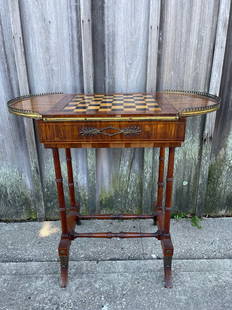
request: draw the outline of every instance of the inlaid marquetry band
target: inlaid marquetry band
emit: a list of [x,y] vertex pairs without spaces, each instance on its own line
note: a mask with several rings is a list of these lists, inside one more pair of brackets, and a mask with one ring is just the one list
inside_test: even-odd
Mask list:
[[126,127],[122,129],[117,128],[110,126],[108,127],[102,128],[100,129],[92,127],[84,127],[80,129],[80,135],[85,136],[94,136],[98,135],[113,136],[120,134],[122,134],[126,136],[137,135],[138,135],[142,132],[140,128],[141,127],[136,126]]

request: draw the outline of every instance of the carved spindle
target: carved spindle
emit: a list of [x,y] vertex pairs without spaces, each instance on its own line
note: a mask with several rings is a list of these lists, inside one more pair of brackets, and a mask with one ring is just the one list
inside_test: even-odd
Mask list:
[[64,193],[63,186],[63,182],[61,169],[59,156],[59,152],[57,148],[53,148],[52,151],[53,151],[53,155],[55,172],[57,189],[59,206],[60,215],[62,232],[62,238],[68,238],[68,232],[66,214],[66,210]]
[[166,240],[162,240],[163,253],[164,257],[163,256],[164,266],[164,275],[165,287],[167,288],[171,288],[172,286],[172,272],[171,268],[173,252],[174,251],[171,239],[170,232],[171,207],[172,199],[173,178],[174,170],[174,160],[175,148],[170,146],[169,151],[168,166],[167,170],[166,191],[165,207],[164,224],[164,233],[167,237],[167,239]]
[[[162,221],[163,207],[162,209],[163,199],[164,180],[164,171],[165,153],[165,149],[164,147],[160,147],[159,166],[158,185],[157,201],[155,209],[155,212],[157,212],[158,216],[157,215],[158,228],[162,230],[163,225]],[[156,224],[156,217],[154,217],[154,224]]]
[[172,197],[173,180],[174,168],[174,160],[175,148],[170,146],[169,151],[168,166],[166,184],[166,190],[165,209],[164,229],[164,233],[169,234],[170,228],[171,209]]
[[79,203],[76,203],[75,194],[74,182],[73,173],[72,163],[71,150],[68,148],[65,149],[66,155],[67,170],[68,176],[68,186],[69,190],[70,204],[71,206],[70,211],[74,211],[75,213],[76,218],[75,220],[77,224],[80,224],[80,220],[79,215],[80,211],[80,207]]

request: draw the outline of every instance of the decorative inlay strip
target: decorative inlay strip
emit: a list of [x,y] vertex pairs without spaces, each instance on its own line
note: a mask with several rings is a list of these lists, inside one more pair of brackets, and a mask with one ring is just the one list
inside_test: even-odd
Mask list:
[[[80,134],[83,136],[94,136],[102,134],[102,135],[109,136],[114,136],[120,134],[122,134],[126,136],[134,135],[138,135],[142,132],[140,128],[141,127],[136,126],[126,127],[122,129],[115,128],[115,127],[110,126],[108,127],[102,128],[100,129],[92,127],[85,127],[80,129]],[[108,132],[106,131],[111,130],[116,131],[114,132]]]

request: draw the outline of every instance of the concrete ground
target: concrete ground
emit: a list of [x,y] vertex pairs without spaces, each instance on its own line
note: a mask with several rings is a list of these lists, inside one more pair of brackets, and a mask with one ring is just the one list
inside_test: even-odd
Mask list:
[[[171,232],[175,250],[173,264],[174,287],[170,289],[163,288],[163,271],[161,246],[159,241],[153,238],[141,239],[77,239],[72,243],[70,260],[69,285],[66,289],[59,288],[58,276],[59,272],[57,249],[60,233],[59,222],[27,223],[0,223],[0,309],[18,310],[37,309],[119,310],[179,309],[216,310],[232,309],[232,248],[231,244],[232,236],[232,218],[221,218],[217,219],[205,219],[201,222],[202,230],[192,226],[189,220],[172,220]],[[77,227],[77,231],[81,232],[94,231],[110,231],[114,232],[127,231],[135,231],[152,232],[156,230],[151,220],[140,220],[136,221],[82,221],[82,225]]]

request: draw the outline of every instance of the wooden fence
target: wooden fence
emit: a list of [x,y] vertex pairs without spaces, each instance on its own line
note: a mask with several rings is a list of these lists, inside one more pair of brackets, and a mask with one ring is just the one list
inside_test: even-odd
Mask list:
[[[0,164],[0,220],[57,218],[56,191],[50,150],[45,150],[38,142],[33,121],[8,114],[6,103],[10,98],[24,94],[62,91],[67,92],[119,92],[152,91],[159,89],[180,89],[205,91],[219,95],[221,84],[222,108],[217,114],[189,118],[186,140],[183,147],[177,151],[175,169],[174,212],[180,211],[188,213],[223,215],[232,213],[232,131],[231,127],[232,111],[232,58],[230,54],[232,47],[232,19],[230,12],[230,0],[63,0],[0,0]],[[78,187],[77,194],[81,200],[83,213],[108,212],[122,212],[149,213],[155,199],[157,168],[157,149],[118,149],[110,150],[102,149],[92,150],[73,150],[75,178]]]

